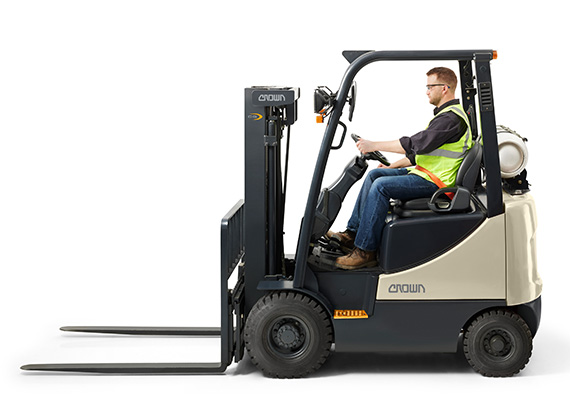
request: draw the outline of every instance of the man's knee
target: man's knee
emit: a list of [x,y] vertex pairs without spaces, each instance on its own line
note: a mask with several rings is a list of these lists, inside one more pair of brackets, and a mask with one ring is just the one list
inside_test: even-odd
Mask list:
[[390,186],[392,183],[391,177],[380,177],[375,180],[372,187],[380,194],[389,198],[390,198]]

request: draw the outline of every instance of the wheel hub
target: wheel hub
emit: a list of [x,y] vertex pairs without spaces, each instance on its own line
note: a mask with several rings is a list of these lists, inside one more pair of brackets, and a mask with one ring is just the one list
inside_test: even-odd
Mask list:
[[491,330],[485,337],[483,342],[485,350],[491,355],[498,357],[503,357],[509,354],[512,348],[512,344],[510,336],[506,332],[502,330]]
[[276,347],[282,351],[292,352],[302,347],[305,341],[305,334],[303,326],[297,321],[293,319],[285,318],[275,323],[271,334],[272,340]]

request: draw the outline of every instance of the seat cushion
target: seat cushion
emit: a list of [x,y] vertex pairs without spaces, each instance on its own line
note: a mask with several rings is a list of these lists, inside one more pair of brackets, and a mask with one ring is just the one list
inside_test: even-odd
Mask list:
[[[418,199],[406,200],[408,201],[395,200],[393,204],[393,213],[403,218],[413,217],[420,216],[427,216],[431,214],[438,214],[431,211],[428,205],[430,198],[416,198]],[[443,198],[444,199],[438,200],[437,205],[443,208],[449,205],[450,201]]]
[[429,210],[428,204],[429,200],[429,198],[425,197],[427,198],[419,198],[400,202],[400,207],[404,210]]

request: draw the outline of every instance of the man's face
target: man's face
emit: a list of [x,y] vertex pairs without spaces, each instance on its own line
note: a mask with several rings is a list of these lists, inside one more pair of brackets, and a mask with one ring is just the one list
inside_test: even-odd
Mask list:
[[434,74],[427,77],[427,86],[434,85],[438,86],[431,86],[431,88],[428,88],[426,93],[429,99],[429,103],[435,106],[439,106],[443,95],[444,86],[440,86],[441,83]]

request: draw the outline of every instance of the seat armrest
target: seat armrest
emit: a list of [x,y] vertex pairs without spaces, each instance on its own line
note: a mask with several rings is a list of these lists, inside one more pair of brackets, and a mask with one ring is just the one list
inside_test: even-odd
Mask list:
[[[460,186],[453,187],[448,187],[439,189],[433,194],[428,203],[428,207],[433,211],[439,213],[449,213],[453,212],[464,211],[470,208],[471,198],[471,194],[469,190]],[[448,193],[453,193],[454,195],[449,205],[442,206],[442,196]]]

